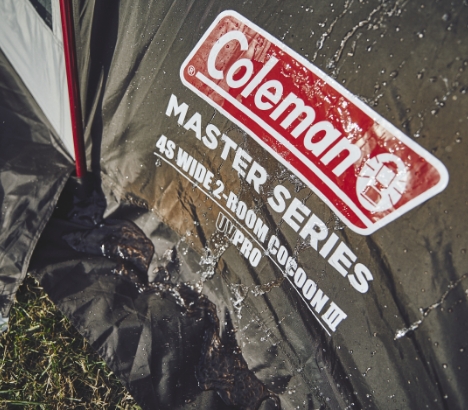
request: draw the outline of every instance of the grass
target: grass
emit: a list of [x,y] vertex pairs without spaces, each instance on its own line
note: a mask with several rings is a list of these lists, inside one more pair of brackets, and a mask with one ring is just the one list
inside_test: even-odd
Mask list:
[[11,312],[8,332],[0,335],[0,409],[96,409],[141,410],[117,378],[66,318],[57,309],[34,279],[28,276],[18,291],[17,300]]

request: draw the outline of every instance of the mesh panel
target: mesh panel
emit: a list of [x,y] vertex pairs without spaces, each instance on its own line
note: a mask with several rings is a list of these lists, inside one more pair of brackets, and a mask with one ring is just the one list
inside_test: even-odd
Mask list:
[[34,7],[38,13],[48,26],[52,29],[52,5],[51,0],[29,0]]

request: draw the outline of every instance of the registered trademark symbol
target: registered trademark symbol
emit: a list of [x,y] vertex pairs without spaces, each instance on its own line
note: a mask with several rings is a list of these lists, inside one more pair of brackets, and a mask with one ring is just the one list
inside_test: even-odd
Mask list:
[[192,65],[191,64],[188,68],[188,73],[191,77],[192,76],[195,74],[196,70],[194,66]]

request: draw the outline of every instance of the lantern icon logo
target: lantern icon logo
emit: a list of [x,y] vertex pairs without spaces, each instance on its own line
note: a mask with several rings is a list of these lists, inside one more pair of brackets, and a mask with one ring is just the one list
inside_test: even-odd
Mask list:
[[358,178],[356,187],[358,199],[363,207],[368,210],[374,212],[382,212],[395,207],[405,191],[408,177],[408,171],[405,165],[401,159],[395,155],[388,153],[383,153],[367,160],[360,173]]

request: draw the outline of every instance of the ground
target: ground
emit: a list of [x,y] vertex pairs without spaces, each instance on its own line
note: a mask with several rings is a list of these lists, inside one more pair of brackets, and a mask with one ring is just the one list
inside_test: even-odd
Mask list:
[[28,277],[18,291],[17,300],[11,312],[9,331],[0,336],[0,409],[27,409],[94,409],[141,410],[117,378],[83,338],[53,304],[43,290],[33,278]]

